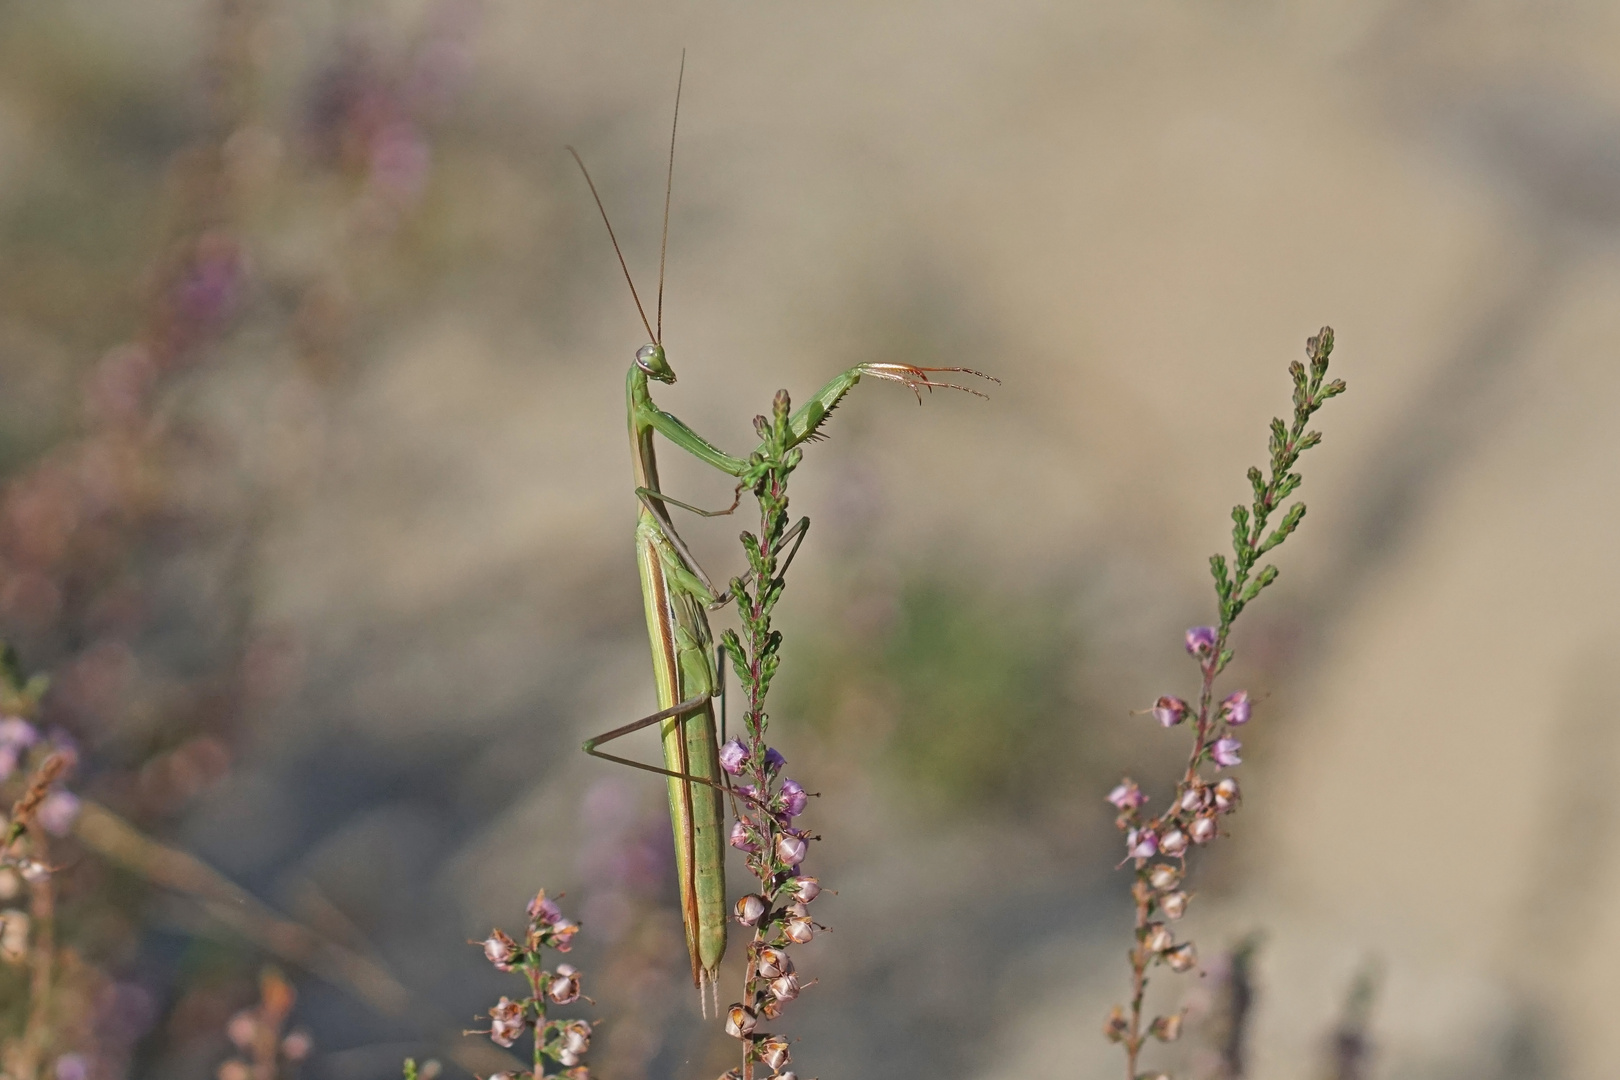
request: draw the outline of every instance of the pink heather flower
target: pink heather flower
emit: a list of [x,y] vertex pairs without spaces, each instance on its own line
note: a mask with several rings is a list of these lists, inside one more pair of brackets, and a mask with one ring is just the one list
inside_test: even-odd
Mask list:
[[531,922],[543,926],[556,923],[562,919],[562,914],[557,905],[546,897],[545,890],[541,889],[527,907],[527,914]]
[[547,986],[547,997],[554,1003],[560,1005],[571,1003],[579,998],[581,990],[578,971],[569,964],[561,964]]
[[1188,788],[1183,794],[1178,804],[1179,808],[1185,813],[1195,813],[1203,808],[1209,799],[1208,789],[1199,784]]
[[738,739],[730,739],[720,749],[718,755],[720,767],[733,776],[742,775],[746,768],[749,757],[748,748]]
[[1202,659],[1212,656],[1217,640],[1217,632],[1215,628],[1207,626],[1192,627],[1186,632],[1185,643],[1187,651],[1196,658]]
[[508,1049],[522,1036],[526,1028],[526,1010],[524,1005],[502,996],[497,1004],[488,1011],[493,1024],[490,1033],[491,1040]]
[[779,949],[767,946],[760,949],[756,965],[758,975],[767,979],[772,979],[794,972],[794,967],[791,960],[785,952]]
[[1166,695],[1159,697],[1151,711],[1156,720],[1164,727],[1168,728],[1178,725],[1184,721],[1188,714],[1188,704],[1178,697]]
[[1241,726],[1249,721],[1251,713],[1251,705],[1247,691],[1240,690],[1223,699],[1221,706],[1221,715],[1230,726]]
[[752,1034],[757,1024],[757,1018],[755,1013],[740,1003],[735,1003],[728,1009],[725,1030],[727,1034],[739,1039],[745,1039]]
[[1146,948],[1153,953],[1161,953],[1170,949],[1174,944],[1174,938],[1169,929],[1162,923],[1155,922],[1148,924],[1143,942]]
[[755,926],[766,913],[768,908],[764,898],[756,894],[748,894],[740,897],[735,906],[735,911],[738,921],[746,926]]
[[548,931],[543,937],[543,942],[558,951],[565,953],[571,951],[571,939],[580,929],[580,924],[564,918],[552,924]]
[[1196,951],[1192,943],[1188,942],[1176,946],[1165,952],[1165,959],[1173,970],[1180,973],[1191,969],[1197,962]]
[[785,834],[778,839],[776,846],[776,855],[786,864],[796,868],[803,860],[807,852],[807,843],[802,837]]
[[1239,753],[1242,744],[1238,739],[1226,737],[1216,741],[1211,750],[1211,757],[1219,767],[1229,767],[1241,764]]
[[767,772],[773,776],[785,765],[785,759],[775,748],[767,747],[764,755]]
[[567,1023],[561,1031],[561,1041],[556,1060],[566,1067],[578,1066],[581,1056],[588,1051],[592,1030],[591,1025],[585,1020],[574,1020]]
[[1130,830],[1126,839],[1128,857],[1140,859],[1152,858],[1159,850],[1159,840],[1156,833],[1150,829]]
[[748,853],[757,853],[760,845],[752,839],[752,831],[744,820],[739,820],[734,824],[730,833],[729,842],[733,847]]
[[772,1069],[773,1073],[779,1073],[782,1066],[790,1061],[789,1046],[786,1039],[778,1035],[773,1035],[761,1040],[758,1047],[760,1059]]
[[1114,788],[1106,797],[1107,801],[1121,810],[1136,809],[1143,805],[1148,799],[1134,782],[1127,778]]
[[818,879],[812,876],[800,876],[795,878],[789,883],[792,887],[794,897],[798,902],[807,904],[812,901],[819,895],[821,888]]
[[1181,877],[1181,870],[1173,864],[1165,863],[1159,863],[1151,867],[1149,871],[1149,883],[1154,889],[1163,891],[1174,888],[1179,882]]
[[1194,842],[1201,845],[1207,843],[1216,838],[1218,834],[1218,828],[1214,817],[1208,813],[1195,818],[1189,827],[1190,836]]
[[1185,892],[1177,891],[1166,894],[1158,899],[1158,906],[1169,919],[1179,919],[1184,915],[1189,897]]
[[797,944],[804,944],[813,939],[815,928],[813,921],[807,917],[796,917],[788,920],[785,929],[785,933],[789,940]]
[[777,977],[770,982],[769,989],[772,995],[779,1001],[790,1001],[797,997],[800,991],[800,984],[796,974],[788,973]]
[[482,943],[485,956],[498,970],[510,971],[515,963],[522,959],[525,954],[517,942],[498,928],[492,931],[492,935]]
[[1160,851],[1167,856],[1178,857],[1184,854],[1187,849],[1188,841],[1187,835],[1179,829],[1173,829],[1164,836],[1159,845]]
[[59,837],[68,835],[72,829],[80,810],[80,799],[68,791],[57,790],[49,793],[41,803],[36,813],[36,820],[47,832]]
[[1221,780],[1213,787],[1215,807],[1222,812],[1230,812],[1241,802],[1241,796],[1238,781],[1234,778],[1229,777]]
[[308,1057],[313,1048],[313,1038],[308,1032],[301,1030],[294,1030],[284,1037],[281,1043],[281,1054],[290,1061],[299,1062]]
[[791,779],[785,779],[782,784],[781,793],[784,815],[790,819],[803,813],[808,801],[808,795],[802,787],[795,781]]

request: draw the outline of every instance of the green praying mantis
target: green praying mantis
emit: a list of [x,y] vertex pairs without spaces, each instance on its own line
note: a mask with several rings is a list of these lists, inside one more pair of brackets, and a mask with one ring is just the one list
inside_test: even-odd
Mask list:
[[[678,81],[671,139],[655,321],[648,320],[603,203],[580,156],[570,147],[600,212],[650,342],[638,348],[627,375],[627,410],[638,510],[635,543],[660,711],[585,741],[585,753],[666,777],[685,934],[695,987],[714,984],[726,944],[728,910],[725,881],[724,795],[738,796],[719,767],[715,702],[723,703],[723,653],[715,647],[706,613],[728,604],[731,592],[717,590],[674,527],[667,507],[674,506],[708,518],[732,513],[754,478],[755,460],[725,453],[652,401],[649,384],[677,381],[661,340],[664,272],[680,85]],[[862,363],[833,378],[789,418],[790,447],[818,438],[824,422],[864,376],[901,383],[921,397],[921,391],[949,388],[985,396],[973,389],[931,379],[931,375],[950,372],[991,378],[971,369],[956,367],[927,368],[898,363]],[[732,505],[724,510],[706,511],[673,498],[660,489],[654,434],[737,481]],[[601,751],[601,745],[658,724],[664,760],[662,768]],[[783,543],[792,543],[781,571],[791,562],[809,529],[806,517],[785,533]]]

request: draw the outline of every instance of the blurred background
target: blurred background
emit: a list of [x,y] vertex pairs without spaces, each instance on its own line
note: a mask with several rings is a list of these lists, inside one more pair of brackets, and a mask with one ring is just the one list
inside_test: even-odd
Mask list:
[[[864,383],[796,474],[794,508],[815,521],[779,614],[787,639],[773,738],[810,790],[826,934],[798,958],[816,985],[787,1014],[800,1076],[1107,1077],[1121,1070],[1100,1022],[1127,989],[1130,903],[1105,792],[1126,771],[1162,799],[1185,745],[1129,711],[1196,686],[1179,635],[1214,616],[1207,571],[1307,336],[1331,322],[1350,392],[1319,416],[1326,442],[1303,461],[1310,516],[1280,557],[1281,580],[1238,626],[1233,677],[1261,702],[1245,739],[1245,809],[1193,878],[1204,975],[1156,979],[1152,1004],[1196,1003],[1190,1035],[1147,1062],[1216,1077],[1232,1000],[1248,993],[1246,1076],[1339,1076],[1357,1038],[1365,1077],[1607,1078],[1620,1055],[1614,770],[1620,742],[1603,696],[1618,669],[1614,394],[1620,390],[1620,7],[1585,0],[734,3],[220,0],[0,2],[0,629],[26,669],[53,676],[41,718],[78,741],[87,811],[61,872],[69,1035],[82,1077],[211,1077],[231,1052],[225,1028],[274,963],[298,989],[290,1022],[314,1040],[301,1074],[317,1080],[396,1076],[405,1054],[440,1058],[451,1077],[501,1068],[488,1041],[457,1034],[511,985],[464,942],[520,921],[542,884],[587,925],[575,951],[603,1024],[591,1060],[601,1077],[712,1080],[732,1054],[687,987],[661,784],[578,754],[579,741],[654,708],[636,572],[622,378],[644,334],[567,144],[589,161],[644,294],[654,287],[669,117],[681,48],[688,49],[671,227],[664,341],[679,378],[658,400],[721,446],[740,451],[779,386],[801,397],[858,361],[970,364],[1002,378],[989,402]],[[736,572],[738,518],[684,530],[717,576]],[[666,452],[665,490],[723,506],[725,481]],[[0,1012],[14,1031],[26,983],[15,964],[0,973]],[[1358,979],[1372,992],[1364,1023],[1346,1003]]]

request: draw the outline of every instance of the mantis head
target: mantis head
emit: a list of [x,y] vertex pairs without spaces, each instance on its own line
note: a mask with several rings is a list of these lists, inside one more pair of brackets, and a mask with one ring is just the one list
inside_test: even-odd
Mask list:
[[676,376],[667,361],[664,349],[660,343],[651,343],[640,348],[636,354],[636,363],[650,378],[670,385],[676,381]]

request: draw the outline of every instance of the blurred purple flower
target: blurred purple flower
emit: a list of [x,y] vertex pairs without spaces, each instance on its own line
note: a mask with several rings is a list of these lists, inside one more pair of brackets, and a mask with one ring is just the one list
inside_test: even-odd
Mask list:
[[1242,743],[1234,738],[1226,737],[1216,741],[1211,749],[1211,757],[1219,767],[1229,767],[1239,765],[1242,760],[1239,753]]
[[36,813],[36,819],[45,830],[55,836],[62,837],[68,835],[71,831],[80,811],[81,805],[79,798],[68,791],[57,790],[49,793],[41,803]]
[[796,868],[803,860],[807,852],[807,843],[803,838],[791,835],[783,835],[778,840],[776,846],[776,853],[781,860],[788,865]]
[[1201,659],[1206,658],[1212,654],[1217,640],[1217,632],[1215,628],[1207,626],[1192,627],[1186,632],[1185,639],[1186,648],[1189,654]]
[[785,759],[774,747],[767,747],[764,755],[767,772],[774,776],[785,764]]
[[39,739],[39,735],[35,727],[21,718],[13,716],[0,717],[0,745],[4,745],[25,748],[34,745]]
[[1114,788],[1107,796],[1107,801],[1121,810],[1134,809],[1141,807],[1148,799],[1134,782],[1127,778]]
[[54,1069],[55,1080],[89,1080],[90,1074],[89,1064],[83,1055],[73,1053],[63,1055],[57,1059]]
[[1159,852],[1159,840],[1157,834],[1151,829],[1131,830],[1127,835],[1126,840],[1128,857],[1143,859],[1150,858]]
[[1247,691],[1240,690],[1226,697],[1221,704],[1221,715],[1230,726],[1241,726],[1249,721],[1251,712],[1251,705]]
[[1178,697],[1166,695],[1158,698],[1151,711],[1156,720],[1164,727],[1168,728],[1178,725],[1183,722],[1188,714],[1188,706],[1186,702]]

